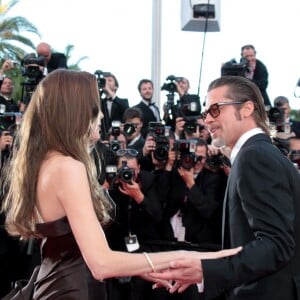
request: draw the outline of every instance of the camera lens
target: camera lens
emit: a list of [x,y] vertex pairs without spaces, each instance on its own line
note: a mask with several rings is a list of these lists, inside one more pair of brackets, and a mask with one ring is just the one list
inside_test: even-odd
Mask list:
[[194,167],[195,163],[195,157],[193,153],[190,153],[186,154],[182,154],[180,160],[180,164],[183,168],[188,170]]
[[111,142],[111,147],[110,147],[113,152],[117,152],[120,148],[120,144],[117,140],[117,142]]
[[163,161],[168,159],[168,148],[163,146],[159,147],[157,147],[154,152],[154,158],[159,161]]

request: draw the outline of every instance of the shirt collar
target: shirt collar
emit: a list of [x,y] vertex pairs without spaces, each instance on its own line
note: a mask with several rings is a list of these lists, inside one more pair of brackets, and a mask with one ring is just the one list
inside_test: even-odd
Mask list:
[[246,141],[253,136],[257,134],[263,133],[263,130],[260,128],[255,128],[248,131],[241,136],[236,143],[231,152],[230,159],[232,165],[234,161],[240,150]]
[[[151,101],[147,101],[143,99],[142,98],[142,102],[146,105],[149,106],[152,102]],[[153,104],[154,104],[154,103],[153,102]]]

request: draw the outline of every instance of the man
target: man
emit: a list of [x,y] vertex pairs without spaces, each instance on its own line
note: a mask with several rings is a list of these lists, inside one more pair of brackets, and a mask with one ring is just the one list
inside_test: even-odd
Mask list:
[[[299,200],[300,188],[300,177],[297,170],[285,156],[272,144],[266,123],[266,115],[262,97],[256,85],[247,79],[239,76],[224,76],[212,82],[208,88],[207,103],[208,108],[204,114],[206,123],[209,127],[213,139],[222,138],[227,146],[232,149],[231,156],[232,167],[229,175],[223,210],[223,225],[222,232],[223,248],[233,247],[239,245],[243,246],[242,252],[235,256],[220,260],[187,261],[173,262],[170,266],[178,268],[163,275],[153,274],[159,277],[177,280],[184,290],[186,284],[204,282],[204,295],[208,300],[226,290],[228,294],[228,299],[280,300],[285,299],[293,300],[300,299],[300,221],[300,204]],[[175,285],[173,289],[177,289],[179,285]]]
[[292,120],[290,117],[291,107],[290,107],[288,98],[287,98],[283,96],[279,96],[274,99],[274,106],[278,108],[282,111],[283,117],[285,124],[289,124],[291,132],[298,138],[300,138],[300,122],[298,121]]
[[[121,149],[116,152],[117,160],[118,174],[110,189],[110,195],[115,203],[117,213],[113,224],[105,232],[107,239],[111,249],[119,251],[137,252],[149,251],[150,244],[149,241],[159,239],[160,235],[159,224],[162,218],[162,208],[156,187],[155,176],[149,172],[141,170],[137,157],[138,153],[135,149]],[[137,279],[131,280],[132,289],[128,283],[129,278],[121,278],[119,279],[112,279],[107,281],[108,287],[109,299],[117,300],[122,299],[143,299],[144,286],[146,283]],[[133,292],[132,298],[128,297]]]
[[145,143],[145,139],[143,138],[141,134],[141,130],[143,125],[143,115],[140,109],[132,107],[133,108],[128,108],[125,112],[123,116],[124,126],[124,132],[126,136],[127,144],[128,148],[135,149],[141,154]]
[[261,61],[256,58],[256,51],[253,45],[244,45],[241,49],[241,57],[247,61],[248,72],[246,72],[246,77],[254,82],[259,88],[264,100],[264,104],[267,108],[271,108],[271,103],[268,95],[266,90],[268,86],[268,72],[266,67]]
[[0,70],[0,104],[6,105],[5,106],[5,112],[18,112],[19,110],[19,106],[13,101],[12,97],[14,90],[14,84],[11,78],[6,76],[5,77],[5,72],[14,68],[13,62],[10,60],[5,60]]
[[122,121],[122,118],[125,111],[129,106],[128,99],[122,99],[117,96],[116,93],[119,87],[119,84],[116,76],[111,73],[107,72],[104,77],[105,79],[105,84],[104,88],[100,90],[101,96],[101,106],[104,117],[101,123],[101,131],[102,135],[101,136],[103,140],[104,140],[110,129],[113,121]]
[[151,80],[147,79],[141,79],[138,85],[138,90],[142,99],[140,103],[133,107],[139,108],[142,111],[143,115],[143,126],[141,132],[144,138],[146,138],[148,131],[148,123],[151,122],[160,122],[160,113],[159,109],[155,104],[152,99],[153,95],[153,83]]
[[56,52],[53,52],[50,45],[44,42],[42,42],[36,46],[36,51],[39,57],[40,56],[44,56],[45,58],[45,66],[47,69],[47,73],[49,73],[59,68],[63,68],[67,69],[67,60],[65,54]]

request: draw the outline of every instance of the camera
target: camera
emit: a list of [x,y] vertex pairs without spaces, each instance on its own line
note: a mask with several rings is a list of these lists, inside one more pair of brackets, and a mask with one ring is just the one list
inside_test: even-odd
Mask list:
[[117,175],[117,166],[115,165],[107,165],[105,169],[105,173],[106,179],[110,186],[111,185],[112,185]]
[[21,63],[22,69],[22,76],[27,76],[28,78],[35,79],[39,79],[43,77],[43,73],[40,69],[40,67],[44,67],[45,65],[45,58],[44,56],[40,56],[36,57],[36,55],[32,53],[27,55],[22,59]]
[[284,114],[284,110],[279,107],[273,107],[268,111],[268,115],[269,121],[275,123],[277,132],[284,132],[284,125],[285,121]]
[[117,137],[120,135],[121,131],[121,127],[120,129],[121,123],[122,122],[114,120],[116,121],[112,121],[111,134],[113,136],[113,140],[110,143],[110,149],[114,152],[118,151],[121,147],[121,142],[117,140]]
[[231,167],[231,163],[229,158],[226,156],[220,153],[216,155],[214,155],[207,157],[206,162],[207,166],[216,171],[221,169],[222,166],[227,166]]
[[154,154],[154,158],[159,161],[163,161],[168,159],[169,146],[169,142],[168,138],[169,134],[169,127],[165,126],[162,124],[158,122],[149,122],[148,127],[149,134],[153,137],[156,144],[156,147],[153,153]]
[[106,72],[104,72],[100,70],[96,70],[94,74],[95,75],[96,75],[97,82],[98,86],[98,89],[101,90],[105,87],[106,83],[106,81],[105,76],[104,78]]
[[174,150],[179,154],[179,158],[177,158],[179,165],[180,166],[187,170],[188,170],[194,167],[197,161],[197,158],[195,154],[196,150],[196,146],[197,142],[194,140],[177,140],[174,145]]
[[22,92],[22,96],[21,96],[23,103],[28,104],[31,98],[31,96],[37,85],[41,80],[44,76],[43,72],[40,67],[45,67],[45,57],[43,56],[38,56],[38,57],[33,53],[27,55],[23,58],[21,62],[22,70],[22,76],[26,77],[25,78],[25,81],[21,82],[22,87],[23,85]]
[[186,132],[188,134],[192,134],[197,132],[197,128],[199,127],[199,131],[205,128],[205,126],[198,124],[197,119],[200,117],[192,116],[185,116],[184,119],[185,122],[184,127],[184,132]]
[[22,114],[23,113],[17,112],[1,112],[0,115],[0,131],[9,131],[13,137],[17,125],[21,122]]
[[169,92],[170,93],[175,93],[177,90],[177,86],[175,82],[182,80],[182,77],[177,77],[173,75],[169,75],[166,79],[166,82],[162,85],[161,89],[162,91],[164,90]]
[[234,76],[239,76],[246,77],[246,73],[249,73],[248,60],[244,58],[241,58],[239,63],[234,59],[232,59],[229,61],[223,64],[221,68],[221,76],[225,76],[229,75]]
[[134,169],[128,167],[127,165],[127,161],[122,161],[122,165],[117,171],[117,175],[116,173],[117,178],[124,182],[129,183],[131,183],[134,178],[135,173],[134,170]]
[[128,136],[130,136],[135,133],[136,129],[135,125],[133,123],[127,122],[126,124],[125,122],[123,129],[124,133]]

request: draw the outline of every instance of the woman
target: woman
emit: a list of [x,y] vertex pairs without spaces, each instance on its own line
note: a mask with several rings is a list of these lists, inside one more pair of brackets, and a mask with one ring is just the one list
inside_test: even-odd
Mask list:
[[[109,248],[102,228],[109,220],[109,203],[105,198],[97,182],[94,165],[89,154],[90,138],[94,130],[98,130],[101,116],[96,78],[92,74],[61,69],[53,72],[40,82],[32,96],[30,103],[25,113],[16,141],[17,149],[13,156],[7,179],[8,192],[4,206],[4,210],[7,216],[6,225],[8,232],[13,235],[19,235],[25,239],[37,237],[42,239],[41,244],[42,263],[34,289],[33,299],[94,299],[89,293],[89,276],[85,276],[89,271],[97,281],[112,277],[141,275],[168,268],[170,261],[186,257],[220,257],[235,254],[238,250],[218,253],[172,252],[144,254],[132,254],[113,251]],[[98,295],[97,299],[104,299],[105,295]]]

